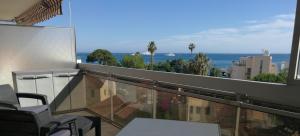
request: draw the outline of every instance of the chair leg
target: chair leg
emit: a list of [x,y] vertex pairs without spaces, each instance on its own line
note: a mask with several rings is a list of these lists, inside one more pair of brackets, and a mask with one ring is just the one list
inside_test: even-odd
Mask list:
[[[94,128],[95,130],[95,136],[101,136],[101,119],[102,118],[98,117],[84,116],[93,122],[92,128],[90,129]],[[80,132],[79,130],[79,136],[83,136],[83,132],[82,131]]]
[[95,118],[95,123],[94,121],[95,125],[95,136],[101,136],[101,119],[99,118]]
[[78,133],[79,136],[83,136],[83,132],[81,128],[80,130],[79,128]]

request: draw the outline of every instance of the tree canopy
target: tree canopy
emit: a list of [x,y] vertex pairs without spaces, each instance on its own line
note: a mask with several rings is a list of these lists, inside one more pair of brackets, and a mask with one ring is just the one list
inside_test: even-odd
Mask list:
[[156,45],[154,41],[150,41],[152,42],[149,42],[148,47],[147,45],[148,51],[149,52],[150,52],[151,56],[150,60],[151,58],[150,63],[150,69],[153,70],[154,58],[153,59],[154,53],[157,49]]
[[96,60],[99,64],[106,65],[117,65],[117,63],[116,59],[112,54],[112,53],[107,50],[103,49],[98,49],[94,51],[88,55],[86,61],[89,62],[96,62]]
[[208,75],[212,76],[217,77],[222,77],[222,71],[218,68],[215,67],[211,68],[209,73],[211,73]]
[[142,56],[141,57],[140,53],[136,53],[133,55],[126,55],[122,58],[121,63],[122,66],[125,67],[132,68],[136,68],[141,69],[145,67],[144,60]]
[[210,68],[209,59],[206,55],[202,53],[198,53],[194,58],[195,59],[190,60],[189,67],[189,71],[194,74],[201,75],[208,75],[209,69]]
[[263,73],[258,75],[253,78],[254,81],[268,82],[279,83],[286,83],[287,81],[287,70],[282,70],[278,75],[267,73]]
[[192,55],[194,48],[195,50],[196,45],[194,43],[190,43],[188,47],[191,52]]

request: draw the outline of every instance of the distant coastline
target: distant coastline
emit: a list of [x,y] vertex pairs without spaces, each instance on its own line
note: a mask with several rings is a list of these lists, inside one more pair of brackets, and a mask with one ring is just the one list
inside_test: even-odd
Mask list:
[[[222,69],[226,69],[230,67],[232,63],[232,61],[239,60],[240,57],[250,56],[254,56],[261,55],[261,54],[249,54],[229,53],[228,54],[222,53],[207,53],[206,55],[209,57],[214,67],[220,68]],[[168,60],[181,59],[188,60],[192,58],[191,54],[189,53],[175,53],[174,52],[175,56],[171,56],[165,55],[169,53],[156,53],[154,57],[155,63],[162,62]],[[271,55],[273,59],[273,63],[277,64],[278,66],[284,61],[289,61],[290,54],[271,54]],[[82,61],[82,63],[86,63],[86,58],[89,53],[78,52],[80,53],[77,53],[77,59],[81,59]],[[119,61],[126,55],[130,55],[133,53],[112,53]],[[150,61],[150,56],[146,55],[143,55],[144,60],[147,65]]]

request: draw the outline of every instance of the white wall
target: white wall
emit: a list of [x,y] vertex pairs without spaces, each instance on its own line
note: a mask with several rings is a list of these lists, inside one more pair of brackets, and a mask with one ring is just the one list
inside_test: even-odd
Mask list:
[[12,25],[0,25],[0,84],[11,84],[13,87],[12,75],[12,71],[35,70],[55,69],[64,68],[75,68],[76,64],[75,41],[75,37],[73,28],[65,28],[43,27],[18,26]]

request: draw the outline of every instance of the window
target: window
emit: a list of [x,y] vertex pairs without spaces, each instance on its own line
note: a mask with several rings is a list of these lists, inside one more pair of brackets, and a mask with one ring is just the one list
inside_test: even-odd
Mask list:
[[251,79],[251,68],[247,68],[247,70],[246,75],[247,79]]
[[193,113],[194,107],[192,106],[190,106],[190,113]]
[[95,90],[91,90],[91,97],[95,97]]
[[210,107],[206,107],[206,115],[209,115],[210,113]]
[[261,60],[260,63],[260,72],[258,73],[262,74],[263,70],[263,60]]
[[201,107],[198,107],[197,105],[196,109],[196,113],[199,114],[201,113]]

